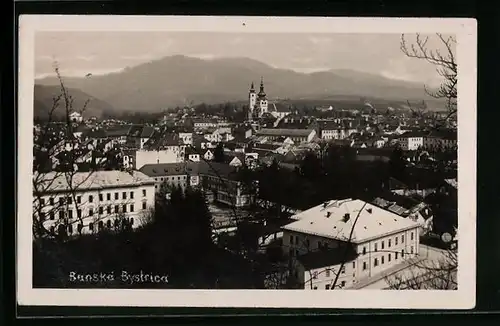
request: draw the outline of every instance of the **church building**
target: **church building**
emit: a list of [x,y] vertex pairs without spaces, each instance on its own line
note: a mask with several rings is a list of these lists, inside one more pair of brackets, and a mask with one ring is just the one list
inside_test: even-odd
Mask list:
[[248,120],[252,120],[255,118],[260,118],[263,114],[268,112],[268,102],[266,94],[264,88],[263,78],[261,77],[260,89],[259,93],[256,93],[253,81],[249,93],[249,101]]

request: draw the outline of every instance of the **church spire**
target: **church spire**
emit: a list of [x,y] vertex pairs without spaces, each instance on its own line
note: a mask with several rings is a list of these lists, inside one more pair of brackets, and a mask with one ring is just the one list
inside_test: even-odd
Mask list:
[[264,87],[263,78],[261,75],[260,91],[258,94],[259,98],[265,98],[266,96],[266,92],[265,94]]
[[253,81],[251,84],[250,92],[255,92],[254,83]]

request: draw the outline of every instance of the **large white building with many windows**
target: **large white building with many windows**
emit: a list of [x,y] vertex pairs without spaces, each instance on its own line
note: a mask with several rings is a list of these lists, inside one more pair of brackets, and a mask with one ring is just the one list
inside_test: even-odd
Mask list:
[[406,219],[396,214],[360,200],[344,199],[346,200],[332,200],[311,208],[293,216],[296,221],[283,226],[283,252],[290,257],[292,269],[290,271],[298,286],[305,289],[331,289],[337,274],[340,273],[335,288],[347,288],[355,285],[359,281],[376,275],[394,267],[409,258],[416,257],[419,253],[419,224],[410,219]]
[[120,227],[120,223],[129,223],[133,228],[142,225],[148,213],[154,205],[155,191],[154,187],[155,183],[153,179],[138,171],[96,171],[94,172],[86,172],[68,173],[54,172],[43,174],[35,174],[33,195],[34,217],[43,224],[44,228],[55,233],[64,232],[69,235],[75,235],[98,232],[106,228]]

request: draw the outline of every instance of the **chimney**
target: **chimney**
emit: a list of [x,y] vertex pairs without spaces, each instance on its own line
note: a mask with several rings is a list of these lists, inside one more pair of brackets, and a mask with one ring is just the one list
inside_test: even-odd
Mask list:
[[348,213],[347,212],[344,216],[343,221],[345,222],[349,221],[350,217],[350,214]]
[[371,214],[372,212],[372,208],[368,208],[367,211],[367,212]]
[[327,201],[326,200],[323,204],[323,208],[326,208],[327,207],[329,202]]
[[331,212],[327,212],[326,218],[327,217],[328,219],[331,215]]

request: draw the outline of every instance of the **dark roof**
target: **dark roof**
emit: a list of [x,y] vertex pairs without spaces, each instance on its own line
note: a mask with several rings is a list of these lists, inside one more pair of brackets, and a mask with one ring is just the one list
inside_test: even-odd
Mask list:
[[114,125],[112,126],[108,126],[105,128],[105,132],[108,137],[118,137],[127,136],[131,127],[131,125]]
[[155,130],[153,127],[148,126],[144,126],[141,133],[140,137],[143,138],[147,138],[152,136]]
[[305,137],[311,134],[314,131],[311,129],[279,129],[263,128],[258,131],[257,130],[257,135],[262,136],[282,136],[289,137],[287,136],[298,137]]
[[291,109],[287,106],[281,103],[268,103],[268,111],[271,112],[291,112]]
[[141,125],[134,125],[130,126],[128,134],[129,137],[135,137],[139,138],[144,127]]
[[148,141],[144,144],[144,148],[149,149],[156,149],[154,150],[160,149],[164,147],[171,146],[178,146],[182,143],[178,135],[173,133],[167,133],[155,132]]
[[181,163],[174,163],[152,164],[147,164],[140,168],[139,171],[150,177],[162,176],[177,175],[181,175],[191,173],[198,173],[198,165],[194,162],[183,162]]
[[332,249],[327,249],[319,250],[307,253],[303,255],[298,256],[299,262],[303,265],[306,270],[316,269],[325,267],[338,265],[342,263],[342,262],[347,263],[352,261],[357,258],[358,255],[352,245],[347,244],[343,244],[336,248]]
[[197,162],[199,169],[199,173],[203,175],[207,175],[224,178],[232,180],[236,179],[237,173],[237,168],[224,163],[210,162],[203,161]]
[[262,150],[273,151],[281,147],[280,145],[265,143],[257,143],[255,144],[254,144],[253,148],[256,149]]

